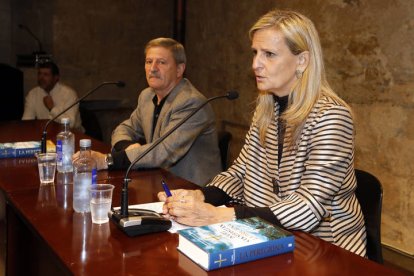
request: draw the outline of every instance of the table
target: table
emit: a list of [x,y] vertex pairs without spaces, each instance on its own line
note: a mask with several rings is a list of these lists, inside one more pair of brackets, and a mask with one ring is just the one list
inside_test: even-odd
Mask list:
[[[294,252],[221,269],[207,273],[183,255],[177,251],[178,235],[167,232],[146,235],[131,238],[125,235],[112,222],[101,225],[92,224],[90,214],[82,214],[74,213],[72,207],[72,184],[70,175],[58,174],[54,185],[39,187],[39,183],[36,160],[32,158],[17,158],[15,159],[0,159],[0,186],[7,199],[6,209],[7,229],[7,275],[205,275],[268,275],[325,275],[329,274],[354,275],[366,274],[379,275],[399,275],[399,272],[360,257],[306,233],[294,231],[296,246]],[[164,170],[147,170],[145,171],[132,171],[129,189],[129,204],[153,202],[157,200],[156,195],[162,188],[160,182],[164,178],[172,188],[196,188],[194,184],[179,178]],[[0,142],[31,140],[40,139],[42,120],[29,122],[0,122]],[[98,173],[98,182],[115,184],[113,206],[120,206],[120,194],[125,171],[103,171]],[[109,146],[92,139],[92,148],[104,151],[109,150]],[[54,139],[59,129],[57,125],[51,125],[49,132],[49,139]],[[86,136],[76,133],[76,141]]]

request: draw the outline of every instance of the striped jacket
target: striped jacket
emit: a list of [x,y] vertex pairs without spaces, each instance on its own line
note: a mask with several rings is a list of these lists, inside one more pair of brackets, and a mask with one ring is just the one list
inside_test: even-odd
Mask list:
[[[225,192],[235,201],[250,207],[269,207],[277,218],[286,229],[305,231],[357,254],[362,256],[366,256],[366,237],[363,214],[354,192],[356,188],[356,180],[354,172],[354,144],[353,121],[349,110],[330,98],[324,97],[317,102],[307,119],[297,145],[294,149],[290,148],[285,143],[280,165],[278,165],[278,121],[279,105],[275,102],[275,120],[269,127],[265,139],[266,147],[262,147],[259,141],[259,133],[254,118],[251,126],[246,136],[244,145],[238,157],[229,169],[216,176],[208,186],[216,186]],[[288,127],[286,133],[290,132]]]

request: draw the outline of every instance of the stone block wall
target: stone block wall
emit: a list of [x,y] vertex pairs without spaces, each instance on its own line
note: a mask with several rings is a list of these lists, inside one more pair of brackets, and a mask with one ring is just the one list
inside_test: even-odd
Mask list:
[[132,99],[131,105],[136,105],[137,92],[146,87],[144,68],[144,47],[147,41],[155,37],[172,35],[173,1],[166,0],[156,1],[142,1],[128,0],[124,1],[98,0],[87,1],[77,0],[72,1],[56,0],[55,9],[53,16],[53,52],[57,60],[62,66],[68,81],[79,88],[79,94],[82,95],[103,81],[111,80],[124,80],[127,85],[123,90],[111,87],[105,87],[88,99]]

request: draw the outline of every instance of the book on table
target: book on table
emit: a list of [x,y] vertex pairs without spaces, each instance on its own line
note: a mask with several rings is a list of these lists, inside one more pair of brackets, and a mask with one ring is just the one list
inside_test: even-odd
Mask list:
[[295,246],[293,234],[258,217],[238,219],[238,220],[198,227],[189,228],[178,231],[179,237],[179,241],[178,250],[207,271],[251,261],[293,251]]
[[[0,143],[0,158],[8,158],[29,157],[33,157],[37,153],[41,151],[41,141],[22,141],[20,142],[16,142]],[[48,152],[55,152],[55,144],[51,140],[47,140],[46,147]]]

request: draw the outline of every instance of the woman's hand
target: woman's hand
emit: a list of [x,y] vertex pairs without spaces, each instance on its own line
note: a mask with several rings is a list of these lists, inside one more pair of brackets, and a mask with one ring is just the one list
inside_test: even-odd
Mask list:
[[158,193],[158,198],[165,203],[163,207],[163,213],[169,218],[171,218],[182,224],[193,226],[199,226],[233,220],[235,214],[233,208],[226,208],[216,207],[210,204],[204,202],[204,196],[200,190],[186,190],[180,189],[178,190],[171,190],[172,196],[167,198],[164,192]]
[[[171,190],[171,193],[173,197],[178,197],[176,198],[183,197],[190,197],[197,201],[204,201],[204,197],[203,193],[199,190],[190,190],[182,189],[178,189],[176,190]],[[166,192],[159,192],[158,195],[157,194],[159,200],[163,202],[166,202],[167,197],[165,193]]]
[[[171,190],[172,197],[176,199],[182,199],[185,197],[190,198],[194,201],[199,201],[203,202],[204,200],[204,196],[200,190],[194,190],[179,189],[175,190]],[[164,214],[166,218],[172,218],[168,211],[167,201],[167,197],[165,193],[166,192],[159,192],[157,196],[160,201],[165,202],[163,206],[163,214]]]

